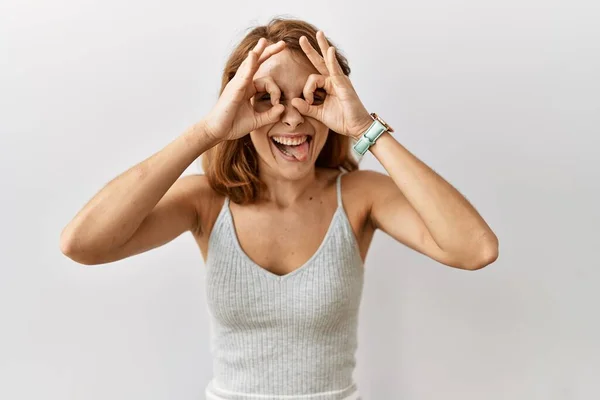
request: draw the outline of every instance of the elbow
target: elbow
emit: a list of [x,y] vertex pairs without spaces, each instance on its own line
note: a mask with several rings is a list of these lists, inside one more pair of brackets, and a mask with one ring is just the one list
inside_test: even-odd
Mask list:
[[491,232],[483,236],[478,246],[479,250],[478,252],[478,256],[473,259],[468,265],[465,265],[465,269],[472,270],[478,270],[483,268],[491,264],[496,261],[499,255],[499,243],[498,239],[495,234],[491,233]]
[[60,235],[59,246],[60,250],[62,254],[67,256],[67,257],[71,258],[71,256],[74,252],[75,245],[74,243],[73,236],[68,230],[68,226],[62,230]]
[[59,244],[60,251],[65,255],[68,256],[73,253],[74,246],[73,241],[71,238],[66,235],[64,231],[61,234]]
[[61,253],[70,259],[80,264],[85,265],[97,265],[98,263],[89,257],[85,257],[84,253],[77,251],[76,240],[72,236],[67,234],[63,231],[60,237],[59,246]]

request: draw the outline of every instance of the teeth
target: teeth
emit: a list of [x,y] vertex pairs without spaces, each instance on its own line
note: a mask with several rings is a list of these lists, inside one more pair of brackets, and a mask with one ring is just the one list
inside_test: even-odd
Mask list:
[[308,138],[309,137],[305,135],[305,136],[294,138],[276,137],[272,137],[273,140],[278,143],[285,145],[291,145],[295,146],[304,143]]

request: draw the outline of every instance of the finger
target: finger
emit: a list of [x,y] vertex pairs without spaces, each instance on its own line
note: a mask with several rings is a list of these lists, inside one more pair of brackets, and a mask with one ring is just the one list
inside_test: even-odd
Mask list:
[[325,76],[317,74],[311,74],[308,78],[303,89],[303,94],[305,99],[310,106],[314,103],[314,91],[318,88],[325,88],[326,78]]
[[316,35],[317,41],[321,49],[329,75],[333,71],[329,70],[330,66],[327,60],[327,56],[330,46],[326,37],[323,31],[319,30]]
[[261,37],[253,49],[254,50],[249,51],[246,58],[239,67],[241,78],[246,83],[252,78],[262,63],[267,59],[285,48],[285,42],[281,41],[267,46],[267,40]]
[[257,122],[255,129],[257,129],[265,125],[274,123],[280,120],[281,115],[285,109],[285,106],[281,104],[278,104],[264,112],[259,113],[255,113],[255,118]]
[[263,37],[261,37],[257,42],[255,46],[251,51],[253,51],[260,55],[266,46],[267,44],[267,40]]
[[344,75],[344,73],[337,59],[336,52],[337,54],[337,49],[333,46],[331,46],[328,50],[327,54],[328,66],[329,71],[331,76],[340,75]]
[[327,54],[326,53],[327,50],[330,46],[326,37],[323,31],[322,30],[318,30],[316,34],[317,41],[321,49],[323,54]]
[[254,75],[256,71],[259,57],[263,52],[267,45],[266,39],[261,37],[256,44],[253,49],[249,51],[244,60],[241,64],[238,70],[240,77],[244,82],[248,82]]
[[299,43],[304,52],[311,62],[319,72],[324,75],[328,75],[327,67],[323,58],[311,44],[306,36],[300,36]]
[[280,89],[271,76],[264,76],[266,77],[259,78],[254,80],[254,86],[257,92],[266,92],[270,94],[271,100],[271,104],[274,105],[279,104],[280,99],[281,95],[281,91]]
[[308,104],[305,100],[298,98],[294,98],[291,102],[294,107],[302,114],[316,119],[321,120],[320,116],[321,114],[321,106],[315,106]]
[[267,59],[273,55],[281,51],[286,48],[286,44],[282,39],[278,42],[270,45],[264,49],[264,50],[259,58],[258,63],[259,66]]
[[258,57],[257,53],[253,51],[249,51],[246,57],[239,67],[234,77],[239,77],[242,81],[244,85],[251,80],[254,74],[254,66],[257,62]]

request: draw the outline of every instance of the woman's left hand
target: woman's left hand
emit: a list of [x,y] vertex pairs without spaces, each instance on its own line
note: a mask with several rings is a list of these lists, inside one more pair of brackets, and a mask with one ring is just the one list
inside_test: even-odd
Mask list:
[[[300,45],[309,59],[321,74],[311,74],[308,78],[303,91],[304,99],[298,98],[292,99],[291,104],[302,114],[318,120],[337,133],[358,139],[374,121],[360,100],[350,80],[344,73],[337,60],[335,47],[329,45],[323,31],[317,31],[317,39],[324,58],[316,51],[304,35],[299,40]],[[313,105],[315,92],[320,88],[326,92],[324,101],[318,105]]]

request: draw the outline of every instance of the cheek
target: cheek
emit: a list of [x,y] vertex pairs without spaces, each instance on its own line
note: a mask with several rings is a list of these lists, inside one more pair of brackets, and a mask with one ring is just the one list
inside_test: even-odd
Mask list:
[[268,127],[262,127],[259,129],[251,132],[250,135],[251,140],[256,150],[262,153],[266,152],[270,152],[270,145],[268,136],[267,131],[268,133]]
[[328,135],[327,133],[323,133],[319,135],[317,139],[313,141],[313,147],[314,145],[313,151],[315,155],[319,155],[321,151],[325,145],[326,141],[327,141]]

